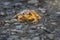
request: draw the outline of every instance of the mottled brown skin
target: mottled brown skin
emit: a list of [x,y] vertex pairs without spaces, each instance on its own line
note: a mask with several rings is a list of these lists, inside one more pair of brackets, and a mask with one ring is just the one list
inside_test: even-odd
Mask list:
[[37,23],[41,18],[41,16],[34,10],[28,10],[22,13],[19,13],[14,16],[17,20],[18,22],[27,21],[32,21],[30,22],[34,24]]

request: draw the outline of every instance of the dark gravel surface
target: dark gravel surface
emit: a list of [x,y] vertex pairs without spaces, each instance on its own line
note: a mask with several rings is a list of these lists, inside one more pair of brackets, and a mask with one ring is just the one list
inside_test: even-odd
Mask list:
[[[0,40],[60,40],[60,0],[55,1],[57,2],[53,1],[52,4],[49,0],[48,2],[46,1],[47,2],[42,1],[44,2],[40,1],[41,2],[34,0],[35,1],[31,0],[33,1],[23,0],[0,0]],[[26,23],[21,23],[21,24],[15,21],[15,19],[13,19],[13,16],[22,11],[26,9],[33,9],[37,11],[42,17],[42,19],[36,24],[30,24],[30,23],[26,25],[24,24]],[[55,4],[54,5],[54,3],[55,3]]]

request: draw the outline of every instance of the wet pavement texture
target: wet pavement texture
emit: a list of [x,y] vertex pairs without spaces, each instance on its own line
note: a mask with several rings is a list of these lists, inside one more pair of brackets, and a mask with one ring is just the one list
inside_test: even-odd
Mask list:
[[[45,1],[30,0],[0,0],[0,40],[60,40],[60,0],[55,1],[57,0],[54,1],[50,1],[52,2],[48,1],[44,2]],[[19,23],[14,20],[16,19],[13,19],[13,16],[22,11],[26,9],[32,9],[37,11],[42,17],[42,19],[36,24],[27,24],[27,25],[24,23]]]

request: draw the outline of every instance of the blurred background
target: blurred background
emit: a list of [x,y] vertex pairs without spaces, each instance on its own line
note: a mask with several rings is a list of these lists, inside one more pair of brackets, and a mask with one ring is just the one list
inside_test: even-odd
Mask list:
[[[60,40],[60,0],[0,0],[0,40]],[[26,9],[32,9],[38,12],[42,17],[42,18],[38,23],[34,25],[35,24],[29,24],[21,23],[17,22],[14,18],[13,20],[13,16],[17,14],[18,13],[19,13],[24,10]],[[27,27],[27,31],[26,29]]]

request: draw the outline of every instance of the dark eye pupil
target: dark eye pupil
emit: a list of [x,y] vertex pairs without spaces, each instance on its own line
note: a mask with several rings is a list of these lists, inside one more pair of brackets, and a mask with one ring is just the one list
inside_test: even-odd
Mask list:
[[21,17],[20,19],[22,19]]
[[28,14],[31,15],[31,13]]

